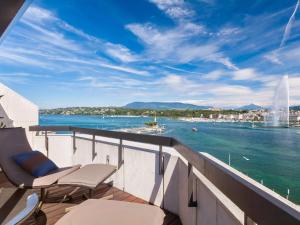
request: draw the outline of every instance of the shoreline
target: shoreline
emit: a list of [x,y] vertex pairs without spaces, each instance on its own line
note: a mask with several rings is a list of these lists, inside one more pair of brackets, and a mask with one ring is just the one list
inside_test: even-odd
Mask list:
[[201,118],[196,118],[184,117],[180,117],[176,119],[187,122],[205,122],[222,123],[229,123],[227,122],[232,123],[264,123],[264,121],[257,121],[241,120],[233,120],[221,119],[217,119]]
[[[242,122],[247,123],[245,122],[252,123],[262,123],[265,121],[257,121],[241,120],[237,120],[217,119],[202,118],[196,117],[177,117],[161,116],[157,116],[157,118],[166,118],[171,119],[184,121],[189,122]],[[63,114],[40,114],[40,116],[93,116],[97,117],[97,116],[105,118],[149,118],[154,118],[154,116],[142,115],[100,115],[96,115],[76,114],[69,114],[71,115]]]

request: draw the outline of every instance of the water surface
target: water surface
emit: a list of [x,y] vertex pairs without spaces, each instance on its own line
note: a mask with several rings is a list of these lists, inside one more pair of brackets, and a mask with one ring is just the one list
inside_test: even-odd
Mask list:
[[[231,166],[244,173],[268,187],[274,190],[283,196],[287,196],[287,189],[290,189],[290,200],[300,204],[300,129],[294,128],[271,129],[263,128],[252,128],[252,124],[248,123],[216,123],[208,122],[194,123],[186,122],[168,118],[158,118],[158,122],[166,126],[166,130],[163,135],[175,137],[196,151],[207,152],[228,164],[229,153],[231,157]],[[124,128],[131,128],[144,126],[144,122],[153,120],[152,118],[142,117],[111,117],[91,116],[75,116],[53,115],[42,115],[40,118],[40,125],[69,125],[90,128],[113,130]],[[192,131],[193,127],[199,128],[197,133]]]

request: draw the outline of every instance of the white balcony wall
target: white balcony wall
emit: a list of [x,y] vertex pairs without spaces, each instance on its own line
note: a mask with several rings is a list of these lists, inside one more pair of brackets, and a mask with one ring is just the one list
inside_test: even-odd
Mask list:
[[[55,162],[59,167],[62,167],[74,165],[72,158],[73,158],[72,139],[73,138],[69,135],[53,135],[49,134],[48,137],[49,149],[48,153],[49,158]],[[42,152],[43,154],[47,155],[46,147],[45,142],[45,136],[43,135],[36,135],[35,132],[30,132],[31,145],[33,150],[37,150]]]
[[235,205],[224,195],[197,170],[193,169],[194,175],[194,193],[197,197],[198,208],[191,208],[187,207],[188,203],[188,187],[187,176],[188,172],[187,161],[180,159],[179,162],[179,181],[181,190],[179,193],[179,214],[183,224],[200,225],[234,225],[243,224],[243,212]]
[[[164,157],[165,155],[164,166],[165,172],[163,176],[159,174],[159,167],[158,163],[159,151],[159,147],[154,145],[139,143],[135,142],[123,141],[123,156],[124,162],[115,174],[105,182],[113,181],[113,185],[118,188],[170,211],[180,216],[183,225],[237,225],[242,224],[243,214],[239,209],[198,171],[194,171],[197,182],[195,189],[197,194],[198,208],[188,208],[188,197],[187,162],[172,148],[163,147]],[[69,135],[58,135],[48,134],[49,144],[49,157],[53,160],[60,166],[68,166],[77,164],[102,163],[108,163],[118,166],[118,152],[120,140],[116,139],[100,137],[96,137],[95,147],[93,152],[92,135],[81,135],[76,138],[76,149],[73,154],[73,137]],[[46,153],[44,136],[37,136],[32,131],[33,148]]]

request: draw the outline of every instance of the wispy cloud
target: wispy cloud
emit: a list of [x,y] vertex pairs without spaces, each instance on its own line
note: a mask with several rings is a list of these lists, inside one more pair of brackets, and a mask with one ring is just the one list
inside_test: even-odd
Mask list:
[[263,56],[264,58],[273,63],[279,65],[283,65],[283,62],[279,59],[278,52],[279,51],[273,51]]
[[[20,24],[3,44],[1,48],[0,57],[2,63],[10,64],[19,63],[49,70],[59,71],[64,72],[67,64],[67,67],[77,72],[82,72],[86,69],[84,64],[97,68],[101,67],[112,70],[139,75],[148,75],[147,71],[118,64],[114,64],[107,59],[97,56],[96,51],[98,50],[105,54],[122,62],[131,62],[137,60],[128,48],[120,44],[113,44],[92,36],[74,27],[57,17],[50,11],[34,6],[29,8],[22,18]],[[69,37],[75,36],[74,40]]]
[[[253,89],[249,87],[242,85],[237,85],[225,83],[210,81],[212,82],[206,82],[202,80],[195,80],[192,78],[188,78],[176,75],[169,75],[163,79],[159,80],[159,84],[164,86],[164,90],[169,93],[176,93],[177,98],[181,101],[195,104],[199,105],[203,105],[228,107],[247,104],[254,103],[267,106],[271,103],[272,96],[273,94],[274,86],[265,86],[265,82],[262,82],[262,87]],[[164,92],[160,92],[161,95],[165,94]],[[273,83],[276,85],[276,82]]]
[[219,70],[216,70],[212,71],[208,73],[207,73],[202,77],[203,79],[212,80],[217,80],[223,77],[223,76],[227,76],[228,72],[227,71]]
[[170,17],[176,19],[182,19],[192,17],[195,13],[191,7],[183,0],[151,0],[149,1],[157,5],[158,8],[163,11]]
[[112,57],[119,60],[119,61],[124,62],[134,62],[139,60],[137,55],[135,55],[126,47],[119,44],[106,43],[106,53]]
[[204,44],[195,40],[205,37],[207,33],[204,27],[195,23],[187,22],[188,23],[183,23],[174,28],[170,29],[160,30],[152,24],[129,24],[125,27],[138,37],[145,45],[147,51],[145,57],[155,61],[174,62],[182,64],[192,62],[213,62],[222,64],[231,69],[237,69],[237,66],[233,64],[229,58],[219,51],[220,47],[213,42]]
[[174,71],[190,74],[203,75],[204,73],[197,72],[184,69],[175,67],[173,66],[166,65],[162,65],[162,67],[164,67]]
[[[153,15],[145,15],[140,21],[138,14],[122,20],[122,15],[115,28],[101,28],[101,32],[95,32],[82,24],[92,21],[83,19],[80,24],[71,19],[66,22],[55,13],[35,5],[29,8],[21,20],[14,28],[0,47],[0,81],[36,85],[35,89],[50,88],[45,93],[54,92],[50,97],[53,105],[62,95],[69,94],[60,104],[69,104],[77,101],[83,103],[96,99],[92,102],[98,105],[105,104],[109,105],[122,104],[131,101],[151,101],[155,98],[159,101],[183,101],[216,106],[230,106],[253,103],[268,105],[278,78],[284,74],[290,74],[292,103],[300,102],[298,71],[300,52],[297,40],[299,34],[290,31],[291,27],[297,31],[300,23],[294,19],[299,6],[286,6],[279,11],[268,11],[258,14],[239,15],[237,22],[234,14],[229,17],[222,15],[223,9],[228,3],[215,2],[211,0],[186,1],[180,0],[150,0],[162,13],[152,7]],[[294,10],[288,31],[291,41],[278,50],[285,24],[284,20]],[[212,18],[205,12],[211,8],[218,13]],[[33,98],[43,98],[34,91]],[[64,91],[59,96],[59,89]],[[204,8],[194,8],[199,5]],[[275,64],[270,67],[269,62]],[[96,35],[101,33],[101,37]]]
[[284,34],[281,42],[280,47],[283,47],[285,44],[290,35],[291,29],[295,20],[295,16],[298,9],[299,8],[300,0],[297,0],[297,2],[294,10],[285,28]]

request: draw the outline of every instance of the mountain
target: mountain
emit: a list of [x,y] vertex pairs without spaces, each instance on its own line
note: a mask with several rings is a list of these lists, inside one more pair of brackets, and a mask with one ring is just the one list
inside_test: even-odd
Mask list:
[[207,109],[212,107],[208,106],[201,106],[190,104],[183,103],[177,102],[133,102],[123,106],[123,108],[136,109],[147,109],[166,110],[173,110],[171,109],[184,110],[189,109],[194,110]]
[[252,104],[248,104],[250,105],[246,105],[236,108],[236,110],[259,110],[263,109],[263,107],[258,105]]

